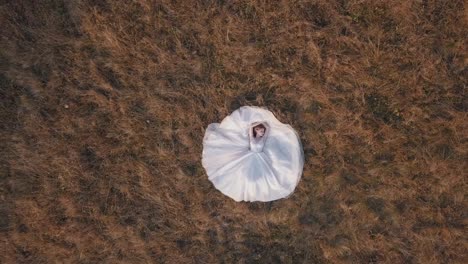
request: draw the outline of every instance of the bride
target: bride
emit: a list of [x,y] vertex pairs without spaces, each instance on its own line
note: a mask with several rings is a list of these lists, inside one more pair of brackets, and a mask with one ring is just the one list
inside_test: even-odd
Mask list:
[[259,107],[245,106],[238,109],[218,123],[210,124],[205,133],[203,144],[202,163],[207,173],[209,179],[218,190],[236,201],[261,201],[265,202],[285,198],[293,192],[302,174],[304,160],[302,147],[298,135],[291,126],[282,123],[269,111]]

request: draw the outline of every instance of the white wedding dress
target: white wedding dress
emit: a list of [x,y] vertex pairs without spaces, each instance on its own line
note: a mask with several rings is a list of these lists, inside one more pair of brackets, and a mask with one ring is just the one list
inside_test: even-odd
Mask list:
[[[277,120],[271,112],[259,107],[243,106],[225,118],[219,123],[210,124],[206,130],[203,143],[202,163],[210,180],[218,190],[236,201],[271,201],[287,197],[293,192],[301,177],[303,168],[304,158],[302,147],[299,137],[292,127]],[[253,127],[262,124],[266,128],[263,137],[255,138],[253,134]]]

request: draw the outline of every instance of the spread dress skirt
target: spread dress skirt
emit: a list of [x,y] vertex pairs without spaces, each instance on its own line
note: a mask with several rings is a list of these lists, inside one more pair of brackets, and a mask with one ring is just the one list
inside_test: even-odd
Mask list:
[[287,197],[294,191],[302,175],[304,160],[303,150],[299,137],[291,126],[280,122],[270,111],[259,107],[243,106],[224,118],[221,123],[211,123],[206,130],[203,142],[202,164],[206,171],[209,179],[213,184],[215,188],[236,201],[271,201]]

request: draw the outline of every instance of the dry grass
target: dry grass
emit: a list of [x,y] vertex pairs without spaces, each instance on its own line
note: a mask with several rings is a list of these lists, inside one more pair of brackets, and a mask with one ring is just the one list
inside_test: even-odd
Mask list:
[[[247,1],[127,0],[123,1],[61,0],[37,1],[2,1],[0,12],[0,263],[333,263],[462,263],[467,257],[466,225],[467,209],[466,193],[467,149],[467,14],[463,0],[385,1]],[[236,203],[220,193],[209,182],[200,162],[204,130],[209,123],[217,122],[241,105],[265,105],[283,122],[289,123],[299,131],[306,155],[305,174],[291,199],[263,203]]]

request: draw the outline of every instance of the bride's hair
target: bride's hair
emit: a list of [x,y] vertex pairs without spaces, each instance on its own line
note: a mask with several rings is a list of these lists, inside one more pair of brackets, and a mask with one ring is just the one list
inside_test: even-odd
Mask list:
[[262,124],[261,124],[254,126],[252,129],[254,138],[258,137],[257,136],[257,132],[254,130],[257,128],[263,128],[264,130],[265,131],[266,131],[266,127]]

